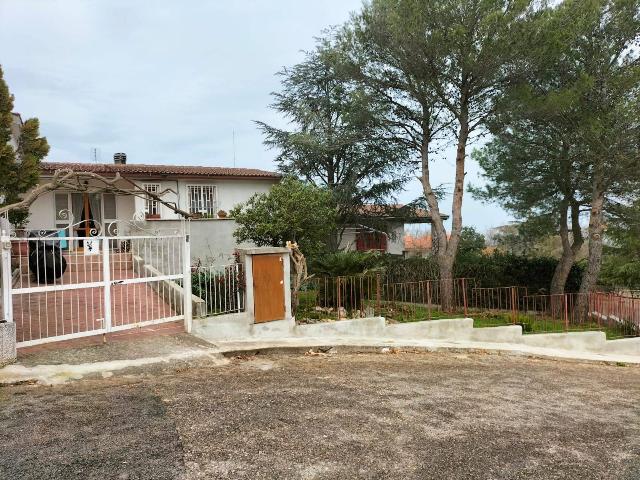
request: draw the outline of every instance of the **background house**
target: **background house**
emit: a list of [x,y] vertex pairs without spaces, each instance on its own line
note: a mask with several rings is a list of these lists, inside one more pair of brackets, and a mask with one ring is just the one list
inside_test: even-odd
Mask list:
[[[197,216],[191,222],[191,252],[193,261],[201,260],[219,264],[231,262],[234,249],[239,246],[233,236],[236,226],[235,221],[225,216],[234,206],[249,199],[253,194],[266,192],[282,178],[277,173],[255,169],[172,165],[127,164],[125,154],[116,154],[114,164],[43,162],[41,166],[41,182],[46,182],[58,169],[72,169],[76,171],[91,172],[113,178],[117,172],[122,176],[119,186],[125,189],[131,189],[131,181],[146,190],[158,193],[168,190],[162,197],[166,202],[174,202],[178,208]],[[86,194],[60,190],[42,195],[32,204],[27,226],[27,230],[66,231],[67,236],[90,237],[90,229],[100,224],[107,235],[112,235],[116,231],[122,235],[140,233],[130,224],[135,215],[139,217],[136,223],[145,229],[153,231],[171,231],[180,227],[181,219],[179,215],[159,202],[131,196],[125,196],[108,193]],[[76,245],[68,245],[70,249],[82,248],[82,240]]]
[[[391,204],[389,205],[366,205],[362,210],[361,222],[347,227],[342,236],[340,248],[355,251],[377,251],[394,255],[407,255],[407,249],[405,243],[405,225],[431,224],[431,216],[426,210],[399,204]],[[449,218],[443,214],[442,219]]]

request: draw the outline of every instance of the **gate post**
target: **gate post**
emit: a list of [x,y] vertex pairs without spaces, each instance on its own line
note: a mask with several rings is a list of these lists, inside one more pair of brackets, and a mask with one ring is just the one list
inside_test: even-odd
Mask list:
[[3,316],[2,320],[8,323],[13,323],[12,299],[11,296],[12,283],[11,260],[11,239],[3,230],[1,238],[2,250],[1,256],[2,268],[2,290],[3,312]]
[[3,313],[3,317],[0,321],[0,367],[15,362],[17,357],[16,348],[16,326],[13,321],[12,298],[11,245],[11,239],[6,231],[3,230],[0,240],[1,244],[2,301]]
[[191,293],[192,289],[191,280],[191,275],[190,232],[188,228],[183,233],[184,238],[183,243],[183,307],[185,330],[187,333],[191,333],[192,327],[192,297]]
[[107,333],[111,332],[112,325],[111,298],[111,283],[110,260],[109,241],[106,237],[102,237],[102,253],[103,271],[104,293],[104,320],[103,327]]

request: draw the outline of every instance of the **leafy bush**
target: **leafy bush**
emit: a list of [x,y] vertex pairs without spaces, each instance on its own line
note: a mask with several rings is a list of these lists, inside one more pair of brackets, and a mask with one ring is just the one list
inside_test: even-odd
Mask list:
[[352,276],[382,271],[385,256],[375,252],[341,251],[318,256],[310,262],[310,272],[320,276],[336,277],[339,276]]
[[[474,278],[479,286],[486,287],[519,286],[527,287],[530,294],[541,293],[547,293],[557,264],[557,259],[549,257],[528,257],[499,252],[495,252],[489,255],[477,254],[464,254],[458,255],[454,268],[454,276],[460,278]],[[421,258],[416,257],[405,259],[388,256],[385,261],[385,271],[387,278],[395,282],[407,282],[438,278],[438,270],[436,261],[433,257]],[[583,265],[574,265],[568,278],[565,291],[578,292],[583,269]]]

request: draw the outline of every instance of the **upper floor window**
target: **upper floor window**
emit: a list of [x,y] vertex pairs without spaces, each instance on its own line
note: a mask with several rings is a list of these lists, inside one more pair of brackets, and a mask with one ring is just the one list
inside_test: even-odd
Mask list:
[[[145,213],[147,217],[158,218],[160,213],[159,202],[148,197],[145,201]],[[152,193],[157,195],[160,191],[160,184],[144,184],[143,187],[145,191]]]
[[211,185],[188,185],[189,209],[189,213],[195,214],[199,214],[204,217],[213,218],[216,213],[216,193],[215,186]]

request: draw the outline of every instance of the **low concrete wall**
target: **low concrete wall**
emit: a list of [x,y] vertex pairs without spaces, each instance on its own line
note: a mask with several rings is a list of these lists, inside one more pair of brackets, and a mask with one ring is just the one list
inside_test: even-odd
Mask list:
[[469,318],[463,318],[461,319],[453,319],[431,320],[404,323],[392,324],[387,325],[384,330],[385,337],[404,339],[431,338],[436,339],[451,339],[464,338],[473,328],[473,319]]
[[249,338],[251,335],[251,330],[252,320],[247,313],[243,312],[202,318],[194,318],[192,325],[192,334],[208,341],[236,340]]
[[598,352],[605,348],[606,336],[605,332],[596,331],[591,332],[548,333],[522,335],[521,343],[532,346],[547,348],[551,348],[578,351]]
[[4,322],[0,324],[0,367],[15,362],[17,354],[16,349],[16,327],[15,323]]
[[[164,280],[156,281],[150,280],[148,284],[163,300],[173,307],[177,314],[183,314],[183,304],[184,293],[183,288],[175,282],[170,280]],[[144,259],[136,255],[132,255],[134,272],[147,277],[153,277],[165,275],[151,265],[145,263]],[[192,316],[195,318],[201,318],[206,316],[206,302],[192,293],[191,297],[192,301]],[[161,283],[165,288],[160,288]]]
[[604,332],[581,332],[538,334],[523,335],[521,326],[515,325],[479,328],[473,328],[473,322],[471,318],[435,320],[394,324],[386,324],[384,317],[374,317],[327,322],[304,325],[296,325],[290,320],[253,324],[249,314],[234,314],[216,317],[194,320],[193,333],[209,341],[229,339],[255,340],[294,339],[326,339],[330,341],[348,338],[377,339],[388,341],[401,340],[446,340],[454,342],[462,342],[466,341],[510,345],[523,345],[551,349],[581,352],[640,356],[640,338],[635,338],[607,341]]
[[276,338],[291,337],[295,326],[295,320],[291,318],[288,319],[252,324],[250,328],[250,335],[259,338]]
[[467,340],[481,342],[504,343],[522,343],[522,327],[518,325],[511,325],[509,326],[502,326],[478,328],[471,329],[467,334]]
[[640,356],[640,337],[633,338],[629,338],[613,340],[607,340],[603,346],[601,351],[604,353],[613,354],[632,355],[636,355]]
[[371,317],[360,319],[344,320],[333,322],[322,322],[311,324],[304,324],[296,325],[294,329],[294,335],[300,337],[346,336],[375,337],[379,337],[384,336],[385,328],[385,319],[382,317]]

